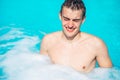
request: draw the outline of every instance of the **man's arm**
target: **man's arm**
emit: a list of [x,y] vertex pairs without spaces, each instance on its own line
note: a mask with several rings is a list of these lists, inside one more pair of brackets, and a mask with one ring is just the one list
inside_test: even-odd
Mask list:
[[98,51],[96,58],[100,67],[103,67],[108,68],[112,67],[112,63],[108,54],[108,51],[106,46],[103,41],[100,41],[99,45],[98,43],[98,48],[97,53]]
[[48,55],[48,50],[47,49],[48,45],[48,41],[46,35],[42,40],[40,50],[40,54]]

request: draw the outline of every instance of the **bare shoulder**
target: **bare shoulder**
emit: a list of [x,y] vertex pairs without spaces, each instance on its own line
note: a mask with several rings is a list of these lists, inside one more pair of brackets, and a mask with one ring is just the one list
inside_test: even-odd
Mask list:
[[96,57],[97,60],[100,67],[112,67],[112,63],[109,56],[107,47],[103,40],[98,37],[88,34],[83,34],[87,36],[89,40],[88,41],[94,52],[93,52]]
[[52,45],[55,44],[57,41],[57,36],[61,33],[59,32],[53,32],[55,33],[48,34],[44,36],[42,40],[41,45],[40,53],[44,54],[48,54],[48,50],[52,47],[50,46],[54,46]]
[[47,43],[51,44],[52,42],[56,41],[59,36],[61,33],[61,31],[57,31],[59,32],[54,32],[46,35],[43,37],[42,42],[45,42],[47,45]]
[[86,36],[86,37],[92,45],[93,45],[97,48],[101,49],[102,48],[106,48],[106,46],[103,40],[96,36],[89,34],[85,33],[81,33],[85,36]]

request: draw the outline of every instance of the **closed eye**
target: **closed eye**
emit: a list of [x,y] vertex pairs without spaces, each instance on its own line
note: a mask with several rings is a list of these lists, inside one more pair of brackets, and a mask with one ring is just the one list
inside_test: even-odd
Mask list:
[[69,21],[70,19],[64,16],[63,15],[63,19],[66,21]]
[[78,22],[82,19],[73,19],[74,22]]

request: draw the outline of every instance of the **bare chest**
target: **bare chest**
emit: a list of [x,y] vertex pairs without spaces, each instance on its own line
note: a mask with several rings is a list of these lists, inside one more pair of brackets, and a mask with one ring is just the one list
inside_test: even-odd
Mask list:
[[57,45],[52,47],[49,51],[49,55],[51,58],[54,64],[55,63],[56,63],[64,65],[68,65],[74,67],[74,68],[82,70],[83,69],[89,67],[94,60],[95,58],[94,52],[91,47],[90,49],[89,46],[90,45],[80,45],[66,44],[68,45],[64,44],[59,44]]

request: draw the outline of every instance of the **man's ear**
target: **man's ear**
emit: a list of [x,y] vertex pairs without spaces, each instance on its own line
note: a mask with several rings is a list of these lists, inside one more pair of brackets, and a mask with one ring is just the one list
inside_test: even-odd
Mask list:
[[61,21],[61,13],[59,13],[59,18]]
[[84,23],[86,18],[85,16],[82,20],[82,23]]

